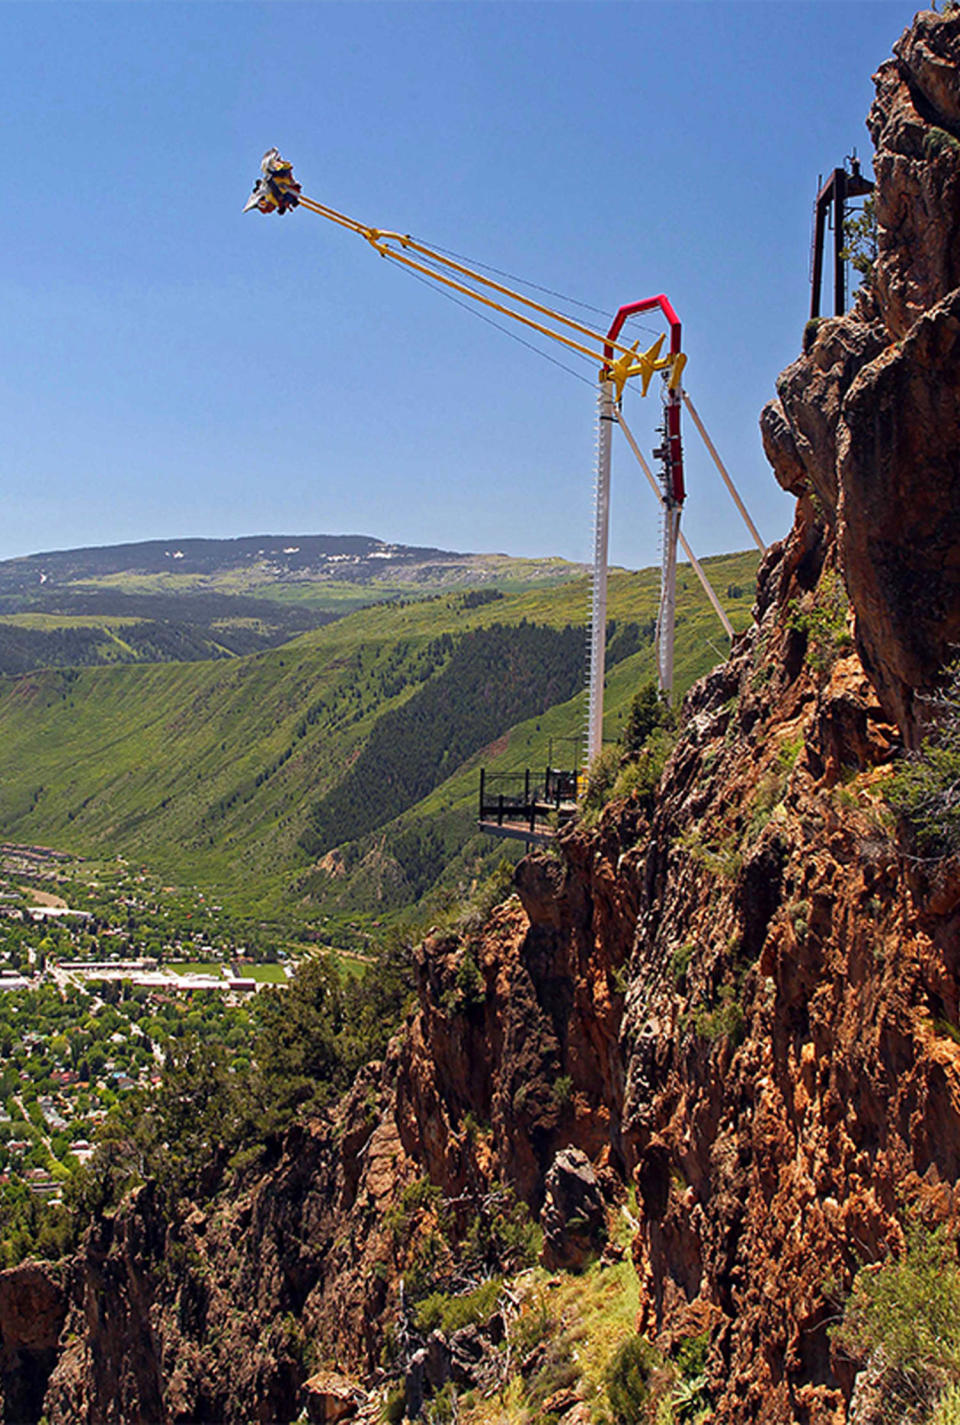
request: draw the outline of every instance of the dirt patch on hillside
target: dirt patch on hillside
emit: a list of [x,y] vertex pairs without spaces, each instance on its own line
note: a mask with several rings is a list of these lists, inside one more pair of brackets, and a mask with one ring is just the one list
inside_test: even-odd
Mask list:
[[51,908],[69,909],[68,902],[53,893],[47,892],[28,886],[21,885],[19,889],[34,905]]

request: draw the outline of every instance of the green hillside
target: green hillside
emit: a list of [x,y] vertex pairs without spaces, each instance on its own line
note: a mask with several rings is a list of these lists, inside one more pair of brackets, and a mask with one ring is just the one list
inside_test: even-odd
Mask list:
[[[0,837],[45,843],[84,855],[122,854],[150,865],[173,881],[204,886],[236,910],[333,914],[395,909],[426,893],[441,874],[469,873],[476,855],[502,854],[473,827],[478,765],[504,770],[545,763],[550,739],[580,737],[584,720],[586,580],[506,595],[488,588],[361,610],[267,652],[221,661],[45,670],[0,681]],[[649,570],[611,576],[606,735],[613,738],[634,690],[653,670],[653,629],[659,575]],[[717,661],[726,642],[689,568],[681,566],[678,584],[677,688],[680,692]],[[708,571],[737,628],[748,623],[756,556],[742,553],[707,561]]]
[[[0,616],[0,673],[17,674],[43,667],[73,667],[120,663],[197,661],[241,656],[285,643],[305,630],[332,621],[336,614],[307,610],[302,616],[262,600],[218,599],[214,615],[205,617],[195,599],[162,600],[127,598],[111,600],[113,610],[78,613],[31,612]],[[161,616],[148,616],[141,606],[170,605]]]

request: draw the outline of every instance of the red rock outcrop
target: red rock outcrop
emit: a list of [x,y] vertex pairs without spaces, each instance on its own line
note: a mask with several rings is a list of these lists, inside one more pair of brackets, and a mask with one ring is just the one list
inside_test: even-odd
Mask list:
[[869,289],[861,292],[850,314],[818,322],[807,352],[779,377],[778,399],[767,406],[761,421],[766,451],[781,485],[796,494],[810,490],[838,536],[840,561],[854,608],[858,652],[886,707],[913,743],[924,715],[916,694],[928,691],[960,633],[960,507],[955,497],[957,451],[960,446],[960,384],[957,365],[957,322],[960,294],[960,16],[922,11],[875,77],[878,93],[867,122],[877,150],[874,159],[878,252]]
[[26,1261],[12,1270],[0,1274],[0,1376],[6,1420],[36,1420],[41,1415],[48,1376],[57,1358],[67,1305],[58,1272]]
[[647,865],[622,1043],[628,1072],[621,1138],[646,1209],[635,1257],[645,1285],[642,1325],[672,1337],[710,1310],[717,1421],[830,1422],[845,1420],[856,1365],[832,1354],[827,1329],[858,1265],[900,1244],[903,1203],[960,1223],[960,1049],[946,1030],[958,1015],[958,867],[946,862],[933,874],[902,855],[879,796],[893,752],[922,733],[925,693],[935,686],[960,629],[960,369],[957,364],[960,258],[958,235],[960,15],[924,13],[895,47],[896,58],[881,68],[869,124],[875,139],[879,252],[872,284],[846,316],[819,322],[761,418],[765,447],[781,484],[800,496],[793,532],[760,573],[757,628],[741,639],[729,664],[693,692],[686,708],[688,730],[664,779]]

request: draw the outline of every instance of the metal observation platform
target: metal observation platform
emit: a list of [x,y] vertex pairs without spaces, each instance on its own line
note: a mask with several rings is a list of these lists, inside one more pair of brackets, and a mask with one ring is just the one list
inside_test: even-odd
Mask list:
[[523,840],[529,844],[546,844],[554,838],[559,829],[576,815],[579,772],[546,767],[541,780],[529,771],[513,773],[488,773],[485,768],[480,771],[478,825],[480,830],[502,838]]

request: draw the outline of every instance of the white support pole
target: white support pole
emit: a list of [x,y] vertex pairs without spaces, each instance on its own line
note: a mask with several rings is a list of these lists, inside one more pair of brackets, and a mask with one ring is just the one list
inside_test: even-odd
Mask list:
[[713,460],[752,536],[761,553],[766,553],[766,548],[717,451],[699,416],[697,410],[685,389],[682,394],[684,402]]
[[593,575],[592,579],[589,696],[586,744],[586,761],[588,768],[601,752],[604,696],[608,542],[609,529],[612,425],[616,418],[613,382],[602,379],[598,399],[598,422]]
[[[734,630],[699,562],[693,552],[682,531],[678,529],[678,541],[690,563],[710,603],[721,622],[728,637],[732,640],[734,636]],[[664,504],[663,494],[620,411],[618,421],[631,449],[660,503]]]

